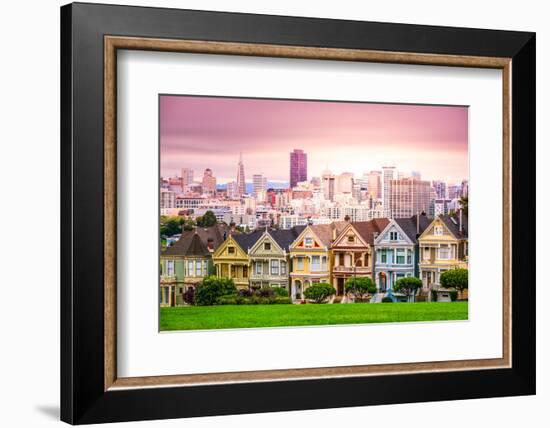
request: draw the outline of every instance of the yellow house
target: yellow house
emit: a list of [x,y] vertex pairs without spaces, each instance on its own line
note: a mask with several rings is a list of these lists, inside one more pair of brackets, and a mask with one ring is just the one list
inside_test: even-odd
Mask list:
[[294,241],[290,246],[289,250],[291,262],[290,280],[291,290],[291,298],[294,300],[299,300],[303,298],[303,292],[311,285],[319,283],[331,283],[331,274],[330,269],[332,262],[330,248],[331,244],[346,226],[348,222],[335,222],[327,225],[308,225]]
[[435,218],[418,239],[419,245],[419,268],[424,290],[435,289],[439,288],[440,275],[445,271],[456,268],[468,268],[468,225],[467,216],[460,214],[453,216],[446,215]]
[[249,259],[247,254],[248,249],[241,246],[243,243],[238,243],[238,239],[247,235],[229,235],[226,240],[222,243],[214,253],[212,258],[216,274],[219,277],[232,278],[237,288],[248,288],[249,284]]

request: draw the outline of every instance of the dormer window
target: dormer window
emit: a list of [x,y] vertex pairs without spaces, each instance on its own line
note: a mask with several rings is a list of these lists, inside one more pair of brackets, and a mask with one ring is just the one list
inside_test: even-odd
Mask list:
[[306,237],[304,241],[305,247],[309,248],[313,246],[313,238],[311,237]]
[[348,239],[348,243],[354,243],[355,241],[355,237],[353,235],[349,235],[347,239]]
[[397,241],[398,239],[398,232],[394,231],[391,231],[390,234],[390,241]]
[[228,254],[235,254],[235,247],[231,246],[229,246],[227,250],[228,250]]
[[270,251],[271,249],[271,243],[267,242],[265,243],[264,244],[264,250],[266,251]]
[[434,226],[434,235],[438,236],[442,236],[443,234],[443,226],[439,225],[435,225],[437,226]]

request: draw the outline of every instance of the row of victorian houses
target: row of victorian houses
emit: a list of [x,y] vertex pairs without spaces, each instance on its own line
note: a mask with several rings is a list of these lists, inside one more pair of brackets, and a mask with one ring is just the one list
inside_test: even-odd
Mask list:
[[195,288],[207,274],[233,279],[237,288],[258,288],[263,286],[282,287],[287,289],[292,300],[302,300],[304,290],[312,284],[321,283],[331,283],[339,296],[344,295],[346,280],[352,277],[371,277],[375,283],[380,296],[390,291],[397,280],[403,277],[412,276],[420,278],[423,283],[422,293],[429,298],[430,289],[438,289],[440,274],[447,270],[459,267],[467,267],[468,251],[467,217],[461,214],[456,216],[440,216],[434,219],[419,215],[408,218],[390,219],[382,218],[364,222],[352,222],[342,221],[324,225],[298,226],[288,230],[273,229],[259,230],[249,233],[237,233],[232,227],[222,224],[183,233],[177,242],[163,251],[161,255],[160,297],[162,306],[183,305],[183,294],[191,287]]

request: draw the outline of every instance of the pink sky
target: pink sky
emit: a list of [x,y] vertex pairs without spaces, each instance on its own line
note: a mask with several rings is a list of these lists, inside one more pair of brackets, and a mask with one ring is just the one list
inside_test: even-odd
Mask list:
[[235,180],[239,154],[242,150],[247,181],[251,180],[252,174],[261,173],[271,181],[289,181],[289,154],[294,148],[303,149],[308,155],[308,179],[321,173],[327,166],[333,173],[352,172],[360,177],[365,171],[380,170],[383,165],[392,164],[401,172],[420,171],[424,180],[442,179],[454,184],[468,178],[468,107],[388,104],[262,99],[250,99],[162,95],[160,102],[161,175],[165,177],[179,175],[182,167],[194,168],[196,178],[201,177],[205,168],[211,168],[220,183]]

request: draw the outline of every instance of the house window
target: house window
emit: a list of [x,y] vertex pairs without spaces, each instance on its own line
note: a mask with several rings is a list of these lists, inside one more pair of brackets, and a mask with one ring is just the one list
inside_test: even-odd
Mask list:
[[412,264],[412,252],[411,250],[407,250],[407,264]]
[[396,263],[399,264],[405,264],[405,250],[403,249],[397,249],[396,259]]
[[434,226],[434,235],[438,236],[442,236],[443,234],[443,227],[441,225],[438,225]]
[[320,271],[321,269],[321,260],[320,256],[312,256],[311,259],[311,271]]
[[187,266],[187,276],[191,277],[195,276],[194,263],[194,261],[190,260],[189,259]]
[[266,242],[265,244],[264,242],[264,250],[266,251],[270,251],[271,249],[271,243]]
[[382,249],[380,253],[381,263],[387,263],[387,254],[386,249]]
[[311,237],[306,237],[304,243],[305,241],[305,246],[309,248],[313,246],[313,238]]
[[296,269],[299,270],[303,270],[304,268],[303,257],[297,257],[296,260]]
[[279,261],[277,260],[271,260],[271,275],[279,275]]
[[174,262],[173,260],[169,260],[168,262],[167,260],[167,275],[170,276],[174,276]]
[[393,231],[391,232],[390,233],[390,241],[397,241],[398,239],[398,232],[394,231]]
[[205,277],[208,273],[208,262],[207,260],[203,260],[203,274]]
[[439,259],[443,260],[447,260],[451,258],[451,251],[450,247],[446,246],[444,247],[440,247],[439,250]]
[[424,250],[424,254],[423,256],[424,260],[429,260],[430,258],[430,249],[429,247],[425,247]]
[[324,256],[321,258],[322,266],[322,270],[325,271],[327,270],[327,258],[328,257]]
[[286,275],[286,263],[285,261],[281,261],[280,267],[281,269],[281,275]]
[[355,242],[355,238],[352,234],[350,237],[349,235],[347,239],[349,243],[353,243]]
[[257,275],[261,275],[262,273],[263,263],[261,262],[256,262],[255,265],[255,270]]
[[228,246],[228,254],[235,254],[235,247],[230,246],[229,248]]
[[196,268],[196,276],[202,276],[202,265],[201,261],[197,261],[195,262]]

